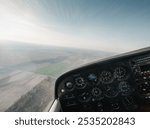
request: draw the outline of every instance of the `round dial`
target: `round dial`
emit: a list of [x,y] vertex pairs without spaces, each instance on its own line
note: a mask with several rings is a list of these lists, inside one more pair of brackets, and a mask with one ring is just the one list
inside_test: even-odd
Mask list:
[[97,75],[93,73],[90,73],[88,76],[88,80],[91,82],[96,82],[97,80]]
[[113,81],[113,77],[111,72],[109,71],[102,71],[101,75],[100,75],[102,83],[107,84],[112,82]]
[[117,96],[118,95],[118,91],[117,87],[110,85],[106,85],[105,88],[105,96],[109,98],[113,98]]
[[115,72],[115,77],[119,80],[125,79],[126,77],[126,72],[127,72],[125,68],[123,67],[118,67],[116,68],[114,74]]
[[92,94],[95,98],[99,98],[102,94],[102,90],[96,87],[92,89]]
[[73,83],[69,81],[70,82],[66,82],[65,87],[67,90],[72,90],[73,88]]
[[122,81],[124,82],[120,82],[119,85],[119,89],[122,95],[125,96],[130,95],[131,91],[130,84],[129,86],[128,82]]
[[77,77],[75,80],[76,86],[78,89],[82,89],[85,88],[86,84],[84,79],[82,77]]

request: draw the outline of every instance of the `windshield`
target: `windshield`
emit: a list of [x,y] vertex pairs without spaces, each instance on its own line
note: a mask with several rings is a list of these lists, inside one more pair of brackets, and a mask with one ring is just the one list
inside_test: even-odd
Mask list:
[[[102,0],[32,0],[0,0],[0,87],[2,94],[10,92],[15,89],[11,88],[19,82],[16,82],[18,78],[23,80],[28,76],[34,75],[47,76],[51,78],[58,78],[63,73],[80,66],[81,65],[114,55],[150,46],[150,7],[149,9],[150,1],[148,0],[137,0],[136,2],[133,0],[108,0],[110,1]],[[1,99],[0,104],[0,108],[5,107]],[[10,88],[3,88],[9,85]],[[20,75],[16,77],[16,73]],[[14,96],[15,96],[16,92],[13,92]],[[22,84],[25,85],[26,81]],[[22,82],[18,85],[21,86]]]

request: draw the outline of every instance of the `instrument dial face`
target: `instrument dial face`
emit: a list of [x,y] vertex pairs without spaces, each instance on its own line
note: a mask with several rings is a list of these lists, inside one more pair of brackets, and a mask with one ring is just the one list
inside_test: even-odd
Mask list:
[[86,87],[86,84],[84,78],[80,77],[77,77],[75,80],[76,86],[78,89],[82,89]]
[[127,79],[126,78],[126,74],[127,72],[125,68],[121,67],[118,67],[116,68],[114,74],[115,72],[115,77],[119,80]]
[[101,79],[101,82],[105,84],[111,83],[113,80],[113,76],[111,72],[109,71],[102,71],[101,76],[100,74]]
[[113,98],[117,96],[118,94],[118,88],[112,85],[106,85],[105,88],[105,96],[109,98]]
[[92,95],[95,97],[99,97],[102,93],[101,89],[95,87],[95,88],[92,89]]
[[87,80],[89,84],[89,85],[93,86],[97,84],[97,80],[98,80],[97,74],[93,73],[91,73],[87,75]]
[[65,88],[65,89],[70,90],[74,89],[72,88],[74,87],[72,82],[68,81],[67,83],[66,81]]
[[131,91],[130,84],[129,86],[128,82],[122,81],[124,82],[120,82],[119,85],[119,89],[122,95],[125,96],[130,95]]
[[97,75],[93,73],[90,73],[88,76],[88,80],[92,82],[96,82],[97,80]]

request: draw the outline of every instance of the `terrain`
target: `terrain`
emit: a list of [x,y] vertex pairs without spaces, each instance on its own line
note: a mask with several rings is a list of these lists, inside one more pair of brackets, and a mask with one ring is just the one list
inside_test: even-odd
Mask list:
[[71,48],[59,47],[50,46],[42,45],[36,45],[27,43],[2,41],[0,43],[0,78],[13,72],[17,70],[22,71],[32,72],[45,75],[52,76],[56,78],[62,74],[63,73],[67,71],[85,64],[88,63],[116,54],[114,53],[102,51],[88,50]]
[[54,99],[54,87],[56,78],[60,76],[63,73],[84,64],[94,61],[113,55],[114,53],[99,51],[79,49],[71,48],[37,45],[27,43],[15,42],[11,42],[1,41],[0,44],[0,102],[0,111],[26,111],[24,112],[33,111],[48,111]]

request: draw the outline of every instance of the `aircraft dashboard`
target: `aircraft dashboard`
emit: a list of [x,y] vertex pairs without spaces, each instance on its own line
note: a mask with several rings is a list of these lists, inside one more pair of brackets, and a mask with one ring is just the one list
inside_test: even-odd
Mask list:
[[120,111],[145,111],[150,110],[149,106],[150,102],[150,48],[146,48],[148,49],[144,49],[137,51],[133,52],[124,54],[99,61],[76,69],[66,73],[57,79],[55,87],[55,99],[59,99],[62,111],[73,111],[78,112],[83,111],[98,112],[102,111],[107,112]]

